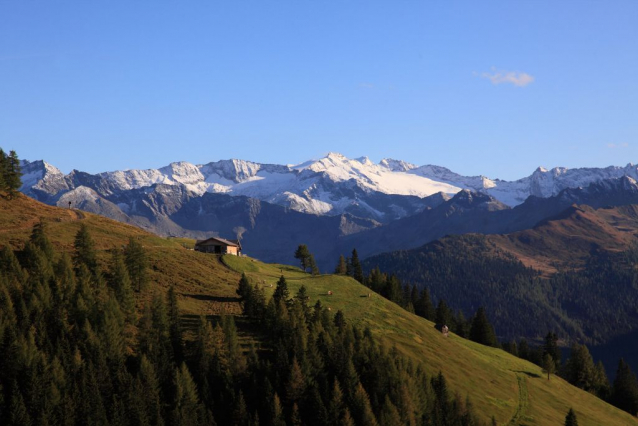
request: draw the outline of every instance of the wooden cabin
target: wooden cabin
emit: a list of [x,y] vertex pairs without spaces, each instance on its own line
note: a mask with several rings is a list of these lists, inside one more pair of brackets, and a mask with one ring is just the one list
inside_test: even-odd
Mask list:
[[242,248],[240,242],[237,240],[228,240],[217,237],[213,237],[205,240],[198,240],[195,245],[195,250],[206,253],[221,254],[228,254],[240,256]]

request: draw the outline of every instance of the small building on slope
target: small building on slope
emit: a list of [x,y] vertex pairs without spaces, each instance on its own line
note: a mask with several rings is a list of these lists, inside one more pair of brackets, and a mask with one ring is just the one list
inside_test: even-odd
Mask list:
[[199,252],[218,254],[228,254],[240,256],[242,247],[239,240],[228,240],[217,237],[212,237],[205,240],[198,240],[195,245],[194,249]]

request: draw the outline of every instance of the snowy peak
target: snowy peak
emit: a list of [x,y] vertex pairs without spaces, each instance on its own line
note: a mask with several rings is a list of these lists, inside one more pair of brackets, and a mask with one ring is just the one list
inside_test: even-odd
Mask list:
[[390,159],[392,158],[387,158],[380,161],[379,165],[389,169],[396,172],[406,172],[413,169],[417,168],[417,166],[413,164],[400,160]]
[[258,163],[239,159],[222,160],[199,165],[181,161],[156,169],[114,171],[94,175],[75,171],[66,176],[53,166],[43,161],[22,162],[24,173],[22,191],[43,201],[56,200],[66,192],[80,186],[90,188],[103,197],[117,197],[122,192],[162,185],[179,187],[199,197],[206,193],[222,193],[234,196],[245,196],[280,205],[306,213],[335,215],[355,211],[377,220],[388,220],[409,215],[425,207],[412,204],[399,206],[396,197],[413,197],[418,200],[439,193],[452,196],[462,190],[472,191],[459,194],[459,201],[475,203],[481,193],[493,198],[484,202],[492,208],[501,208],[496,201],[511,207],[521,204],[530,196],[545,198],[553,196],[568,188],[585,188],[594,183],[624,177],[638,180],[638,167],[630,163],[624,167],[590,168],[570,169],[559,167],[548,169],[540,167],[527,177],[512,182],[482,176],[463,176],[444,167],[433,165],[417,166],[405,161],[387,158],[375,164],[367,157],[352,159],[335,152],[331,152],[322,158],[305,162],[295,166]]

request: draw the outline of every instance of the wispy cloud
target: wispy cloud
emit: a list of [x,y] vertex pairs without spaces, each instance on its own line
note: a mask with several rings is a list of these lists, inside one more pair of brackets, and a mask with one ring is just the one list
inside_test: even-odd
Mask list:
[[630,145],[629,144],[625,142],[626,143],[608,143],[606,144],[608,148],[613,149],[622,148],[626,148]]
[[498,70],[492,66],[491,72],[484,72],[479,75],[483,78],[488,79],[495,85],[504,84],[512,84],[518,87],[524,87],[534,82],[535,78],[531,75],[525,72],[513,71]]
[[375,88],[375,85],[371,83],[365,82],[363,82],[359,84],[359,87],[368,89],[372,89]]

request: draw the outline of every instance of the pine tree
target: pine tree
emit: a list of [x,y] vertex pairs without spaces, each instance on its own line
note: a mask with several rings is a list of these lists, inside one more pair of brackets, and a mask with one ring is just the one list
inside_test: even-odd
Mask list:
[[593,361],[588,349],[585,345],[574,344],[571,349],[570,357],[567,361],[564,372],[565,378],[571,384],[587,391],[595,391],[597,386],[595,377],[596,371]]
[[307,270],[310,265],[310,256],[311,256],[310,252],[305,244],[300,244],[294,254],[294,257],[300,261],[301,265],[302,268],[304,272]]
[[167,294],[167,303],[170,339],[175,361],[178,364],[182,362],[184,357],[184,351],[182,333],[181,319],[179,310],[177,296],[173,285],[171,286]]
[[0,148],[0,190],[7,191],[8,191],[8,186],[5,180],[7,176],[8,168],[8,160],[6,154],[2,148]]
[[97,274],[97,257],[94,243],[85,224],[82,224],[78,232],[75,237],[74,244],[74,263],[77,269],[81,265],[85,265],[93,275]]
[[286,302],[290,296],[285,277],[282,275],[278,281],[277,285],[272,297],[275,302],[281,301]]
[[567,414],[565,420],[565,426],[578,426],[578,423],[576,415],[573,409],[571,407]]
[[470,340],[489,346],[496,346],[497,342],[493,327],[492,327],[487,318],[484,307],[479,307],[476,314],[473,318],[469,334]]
[[148,276],[147,272],[148,266],[148,259],[142,244],[134,238],[131,237],[125,251],[125,258],[130,278],[134,288],[136,288],[137,292],[141,292],[148,282]]
[[14,425],[29,426],[32,424],[32,419],[26,406],[22,394],[19,389],[17,383],[14,383],[12,393],[11,402],[9,408],[9,423]]
[[286,426],[283,410],[279,396],[275,393],[273,398],[273,402],[272,413],[273,413],[272,420],[272,426]]
[[452,313],[446,304],[445,300],[441,299],[438,304],[435,313],[435,323],[438,328],[442,327],[444,325],[450,325],[452,318]]
[[34,244],[47,258],[51,262],[54,258],[54,248],[52,244],[46,235],[47,231],[47,225],[41,218],[40,221],[34,225],[30,238],[30,242]]
[[638,414],[638,383],[634,374],[627,363],[621,357],[618,367],[612,390],[612,396],[611,401],[613,405],[634,415]]
[[317,265],[315,260],[314,255],[310,254],[308,262],[308,266],[310,270],[312,275],[318,275],[320,272]]
[[347,273],[347,266],[345,257],[342,255],[340,255],[338,264],[337,265],[335,269],[335,274],[342,275],[346,275]]
[[132,325],[135,321],[135,301],[131,286],[131,281],[127,269],[120,251],[118,250],[111,250],[111,261],[109,273],[109,284],[113,291],[128,322]]
[[401,306],[403,305],[403,292],[401,289],[401,285],[398,279],[394,274],[388,278],[383,291],[381,294],[389,300]]
[[345,316],[341,310],[338,310],[334,318],[334,323],[337,328],[340,332],[344,332],[347,323],[345,317]]
[[351,406],[354,419],[357,424],[371,426],[378,426],[377,420],[372,410],[369,397],[366,391],[363,387],[361,383],[359,383],[356,388]]
[[186,365],[182,363],[179,368],[175,370],[174,378],[175,394],[175,401],[172,416],[175,424],[186,425],[195,425],[199,424],[200,405],[196,385]]
[[553,359],[550,354],[549,355],[548,353],[543,356],[542,365],[543,372],[547,374],[548,381],[550,379],[550,375],[554,373],[555,371],[555,364]]
[[328,417],[328,413],[322,399],[318,389],[317,389],[316,385],[309,390],[306,404],[304,404],[307,409],[304,409],[306,421],[303,423],[308,425],[323,426],[329,424]]
[[561,359],[560,349],[558,346],[558,338],[556,334],[552,332],[548,332],[545,338],[545,342],[543,348],[544,354],[549,353],[552,357],[555,363],[557,370],[560,365],[560,357]]
[[16,196],[18,189],[22,186],[21,180],[22,172],[21,174],[20,162],[17,155],[15,151],[12,150],[6,160],[6,166],[5,173],[3,177],[3,181],[6,186],[10,196],[10,198],[14,198]]
[[250,418],[245,400],[242,391],[239,391],[239,393],[233,414],[233,426],[250,426]]
[[386,426],[401,426],[404,424],[395,405],[391,402],[390,398],[386,394],[384,403],[379,416],[379,424]]
[[353,278],[359,282],[362,283],[364,282],[364,277],[361,263],[360,262],[356,249],[353,249],[352,254],[351,260]]
[[250,297],[250,293],[252,292],[252,287],[245,273],[242,273],[236,293],[245,301],[246,299]]
[[330,401],[328,408],[328,418],[329,424],[337,425],[342,417],[344,413],[343,393],[337,378],[335,378]]
[[294,403],[300,400],[305,390],[306,385],[304,376],[298,362],[296,358],[294,358],[290,371],[288,380],[286,386],[286,395],[287,399],[290,404]]

